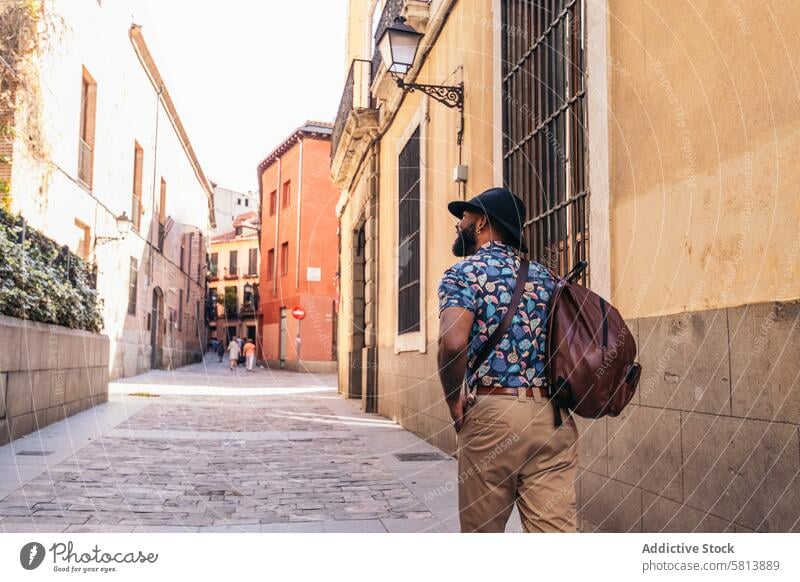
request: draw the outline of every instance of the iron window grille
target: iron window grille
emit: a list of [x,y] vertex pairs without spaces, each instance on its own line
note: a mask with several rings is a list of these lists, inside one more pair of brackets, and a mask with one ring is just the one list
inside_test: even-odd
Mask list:
[[132,257],[130,258],[129,277],[129,291],[127,311],[128,315],[136,315],[136,308],[138,289],[138,262],[136,258]]
[[[526,204],[529,216],[524,229],[531,257],[562,276],[570,271],[578,261],[587,260],[589,229],[588,219],[589,205],[586,146],[586,117],[585,0],[502,0],[502,32],[503,173],[505,185],[521,197]],[[588,269],[581,274],[580,283],[587,285]]]
[[238,261],[238,251],[232,250],[229,254],[229,264],[228,275],[233,276],[237,275],[237,271],[238,267],[237,263]]
[[275,263],[275,252],[274,248],[268,251],[267,257],[266,280],[272,280],[274,275]]
[[257,252],[258,252],[256,248],[251,248],[253,249],[249,249],[248,266],[248,275],[257,275]]
[[281,254],[280,259],[281,275],[284,276],[288,274],[289,252],[289,246],[288,242],[284,242],[281,246]]
[[399,196],[398,201],[399,208],[398,249],[398,334],[420,330],[420,149],[420,130],[418,126],[400,153],[398,167]]
[[210,276],[214,277],[218,277],[218,254],[219,253],[215,252],[210,254],[210,265],[209,272]]

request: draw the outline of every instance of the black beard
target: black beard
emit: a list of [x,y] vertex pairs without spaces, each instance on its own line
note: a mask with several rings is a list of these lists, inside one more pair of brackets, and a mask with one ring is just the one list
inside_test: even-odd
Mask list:
[[457,257],[465,257],[474,254],[477,250],[477,246],[476,229],[474,223],[464,229],[460,230],[452,246],[452,253]]

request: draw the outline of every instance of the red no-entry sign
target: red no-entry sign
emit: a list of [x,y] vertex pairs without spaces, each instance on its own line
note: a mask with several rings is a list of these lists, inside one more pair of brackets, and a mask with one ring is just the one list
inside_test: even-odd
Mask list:
[[291,311],[292,315],[295,319],[302,320],[305,316],[306,315],[305,311],[302,307],[298,306],[296,306]]

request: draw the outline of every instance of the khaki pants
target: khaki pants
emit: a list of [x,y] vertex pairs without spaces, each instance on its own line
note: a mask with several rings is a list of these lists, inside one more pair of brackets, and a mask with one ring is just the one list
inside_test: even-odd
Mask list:
[[467,410],[464,423],[458,434],[459,510],[462,532],[502,532],[516,502],[525,532],[576,532],[576,519],[577,427],[569,411],[562,409],[562,425],[556,429],[552,404],[545,397],[519,399],[515,396],[497,395],[479,395],[475,404]]

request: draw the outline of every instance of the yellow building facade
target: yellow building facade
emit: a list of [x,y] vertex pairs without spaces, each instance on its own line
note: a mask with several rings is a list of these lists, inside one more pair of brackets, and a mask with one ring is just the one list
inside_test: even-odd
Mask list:
[[[800,199],[792,189],[800,172],[794,163],[800,144],[797,68],[799,12],[787,1],[757,3],[634,3],[615,0],[563,0],[543,5],[515,0],[404,0],[388,1],[350,0],[344,91],[333,134],[332,179],[340,190],[340,306],[338,346],[340,391],[452,453],[457,446],[437,375],[438,285],[442,272],[456,260],[449,252],[456,231],[445,204],[497,185],[511,186],[528,204],[527,236],[532,257],[563,273],[582,258],[590,262],[586,284],[618,307],[636,335],[643,372],[637,396],[620,417],[580,421],[579,513],[584,531],[796,531],[800,524],[799,432],[800,288]],[[464,86],[463,115],[418,91],[400,91],[375,53],[374,40],[398,14],[425,36],[404,82]],[[466,182],[454,182],[455,166],[466,166]]]
[[228,342],[234,337],[249,338],[258,344],[258,284],[260,255],[258,241],[258,210],[253,210],[234,217],[231,230],[212,237],[208,283],[210,302],[214,306],[216,316],[209,321],[209,337]]

